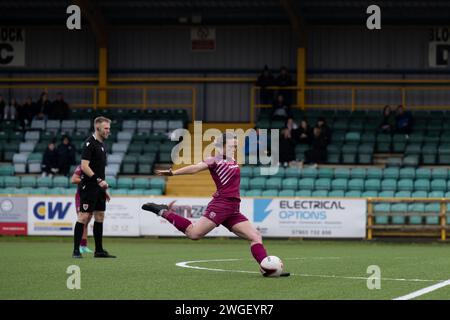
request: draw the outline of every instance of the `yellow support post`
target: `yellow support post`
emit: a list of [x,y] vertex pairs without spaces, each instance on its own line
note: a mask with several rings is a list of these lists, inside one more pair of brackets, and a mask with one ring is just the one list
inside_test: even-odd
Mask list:
[[306,73],[306,48],[302,47],[304,48],[297,48],[297,88],[298,86],[297,93],[297,103],[303,111],[305,108],[305,95]]
[[107,93],[106,89],[108,80],[107,67],[108,69],[107,53],[107,49],[106,47],[103,47],[99,48],[99,84],[98,82],[99,88],[99,99],[98,103],[101,108],[106,107],[107,105]]
[[441,240],[444,241],[446,240],[446,217],[447,203],[444,201],[442,201],[440,205],[440,216],[441,234]]
[[406,90],[403,86],[401,89],[402,100],[402,104],[405,109],[406,107]]

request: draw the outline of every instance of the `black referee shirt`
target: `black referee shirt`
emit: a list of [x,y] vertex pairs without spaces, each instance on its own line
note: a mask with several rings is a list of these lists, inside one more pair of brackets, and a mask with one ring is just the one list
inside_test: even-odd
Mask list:
[[[104,144],[96,139],[94,135],[91,135],[85,142],[83,146],[81,159],[90,161],[89,166],[94,173],[100,178],[105,179],[105,169],[107,162],[106,150]],[[81,178],[82,182],[88,182],[90,178],[83,172]]]

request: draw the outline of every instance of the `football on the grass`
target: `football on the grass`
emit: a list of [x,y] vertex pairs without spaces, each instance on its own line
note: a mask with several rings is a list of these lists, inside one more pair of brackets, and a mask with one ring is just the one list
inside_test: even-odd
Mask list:
[[260,269],[263,275],[269,277],[279,277],[283,271],[283,263],[281,259],[275,256],[268,256],[262,260],[260,264]]

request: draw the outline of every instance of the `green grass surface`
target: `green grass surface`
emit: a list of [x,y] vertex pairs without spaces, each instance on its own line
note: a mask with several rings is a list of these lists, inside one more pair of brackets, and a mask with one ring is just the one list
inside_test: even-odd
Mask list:
[[[0,237],[0,299],[299,299],[392,299],[432,285],[450,278],[450,248],[449,244],[429,243],[414,244],[374,242],[269,240],[265,242],[269,253],[281,257],[286,267],[293,275],[287,278],[264,278],[259,274],[257,265],[251,256],[247,242],[236,239],[206,239],[195,242],[184,239],[128,239],[108,238],[104,240],[106,249],[117,255],[119,259],[95,259],[89,254],[79,261],[71,258],[72,243],[70,238],[32,237]],[[66,282],[69,275],[66,271],[69,265],[78,265],[81,270],[81,290],[67,290]],[[378,265],[381,269],[381,289],[369,290],[365,279],[369,276],[366,269],[370,265]],[[205,268],[227,270],[219,271],[180,268],[175,264],[187,260],[238,259],[227,261],[196,262],[189,265]],[[416,299],[450,299],[450,285],[421,296]],[[432,280],[428,281],[411,281],[411,279]],[[94,239],[89,239],[92,248]]]

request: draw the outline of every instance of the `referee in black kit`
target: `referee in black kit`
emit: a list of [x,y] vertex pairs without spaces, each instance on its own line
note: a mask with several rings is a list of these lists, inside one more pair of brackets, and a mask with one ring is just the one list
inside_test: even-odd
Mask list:
[[95,242],[95,250],[94,257],[99,258],[115,258],[115,256],[109,254],[102,246],[103,224],[106,206],[106,190],[109,186],[105,180],[105,169],[107,161],[106,151],[104,146],[103,141],[107,139],[110,133],[110,126],[111,120],[104,117],[97,117],[94,121],[95,133],[84,142],[82,153],[81,167],[82,171],[81,180],[79,187],[80,199],[80,211],[74,232],[74,243],[73,258],[82,258],[79,248],[82,237],[84,225],[89,221],[89,217],[93,215],[95,220],[93,230]]

